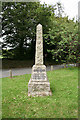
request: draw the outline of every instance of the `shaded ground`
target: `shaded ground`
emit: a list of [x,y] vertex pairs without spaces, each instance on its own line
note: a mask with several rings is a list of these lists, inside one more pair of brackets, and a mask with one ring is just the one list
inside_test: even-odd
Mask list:
[[[31,67],[35,64],[34,60],[13,60],[7,59],[3,59],[1,60],[0,58],[0,70],[2,65],[2,69],[7,69],[18,68],[22,68]],[[52,62],[54,61],[47,61],[47,60],[43,63],[47,66],[53,65],[57,65],[59,64]],[[61,64],[60,62],[59,65]]]
[[32,60],[13,60],[3,59],[2,62],[2,69],[7,69],[16,68],[20,68],[31,67],[34,63],[34,61]]

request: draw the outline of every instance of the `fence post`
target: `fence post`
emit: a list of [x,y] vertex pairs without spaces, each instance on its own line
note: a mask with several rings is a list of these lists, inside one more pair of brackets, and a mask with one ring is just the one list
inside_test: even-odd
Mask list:
[[12,70],[8,71],[10,72],[10,78],[12,78]]
[[53,65],[51,65],[51,71],[53,71]]
[[76,68],[76,63],[74,65]]
[[66,63],[63,63],[64,67],[65,69],[66,67]]

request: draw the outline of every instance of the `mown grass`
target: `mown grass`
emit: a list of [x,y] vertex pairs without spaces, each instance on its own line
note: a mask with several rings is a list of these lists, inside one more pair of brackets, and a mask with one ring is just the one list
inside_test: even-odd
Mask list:
[[3,118],[78,118],[78,68],[76,67],[72,68],[69,68],[52,71],[47,72],[47,74],[49,81],[51,85],[52,96],[34,97],[28,97],[28,82],[30,79],[31,75],[27,74],[26,75],[16,76],[11,79],[12,78],[3,78],[2,81],[2,114]]

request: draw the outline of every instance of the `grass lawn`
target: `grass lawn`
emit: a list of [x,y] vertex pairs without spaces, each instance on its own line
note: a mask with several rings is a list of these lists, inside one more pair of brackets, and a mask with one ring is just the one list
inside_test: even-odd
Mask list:
[[5,118],[78,118],[78,68],[76,67],[72,67],[74,68],[58,69],[60,70],[51,71],[47,72],[47,74],[49,81],[51,85],[52,96],[34,97],[28,97],[28,83],[30,79],[31,75],[29,74],[18,76],[13,77],[12,79],[10,78],[3,78],[2,81],[2,117]]

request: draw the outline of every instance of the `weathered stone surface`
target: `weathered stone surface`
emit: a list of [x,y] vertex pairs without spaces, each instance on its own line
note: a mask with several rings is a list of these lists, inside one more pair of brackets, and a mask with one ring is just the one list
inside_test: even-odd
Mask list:
[[48,95],[46,96],[52,95],[51,91],[50,90],[50,84],[47,78],[46,70],[46,66],[44,65],[43,64],[43,45],[42,30],[42,25],[39,24],[37,27],[36,42],[36,50],[35,61],[35,65],[33,65],[32,69],[32,73],[31,78],[28,84],[28,96],[45,96]]
[[29,96],[33,94],[36,96],[39,96],[38,94],[39,92],[39,94],[44,93],[41,95],[40,96],[47,95],[51,95],[50,88],[50,83],[48,82],[36,82],[38,81],[34,82],[33,83],[30,79],[29,84],[28,88],[29,87],[30,88],[28,92],[28,94]]
[[34,65],[32,69],[32,72],[31,81],[46,81],[47,77],[46,72],[46,66],[44,65]]
[[28,84],[28,96],[31,96],[29,95],[34,96],[40,96],[51,95],[50,86],[50,84],[47,78],[46,71],[46,66],[44,65],[34,65],[32,69],[32,73],[31,78]]
[[36,50],[35,61],[35,65],[39,65],[43,64],[43,43],[42,30],[42,25],[40,24],[37,25],[37,28],[36,32],[37,30],[36,35]]

